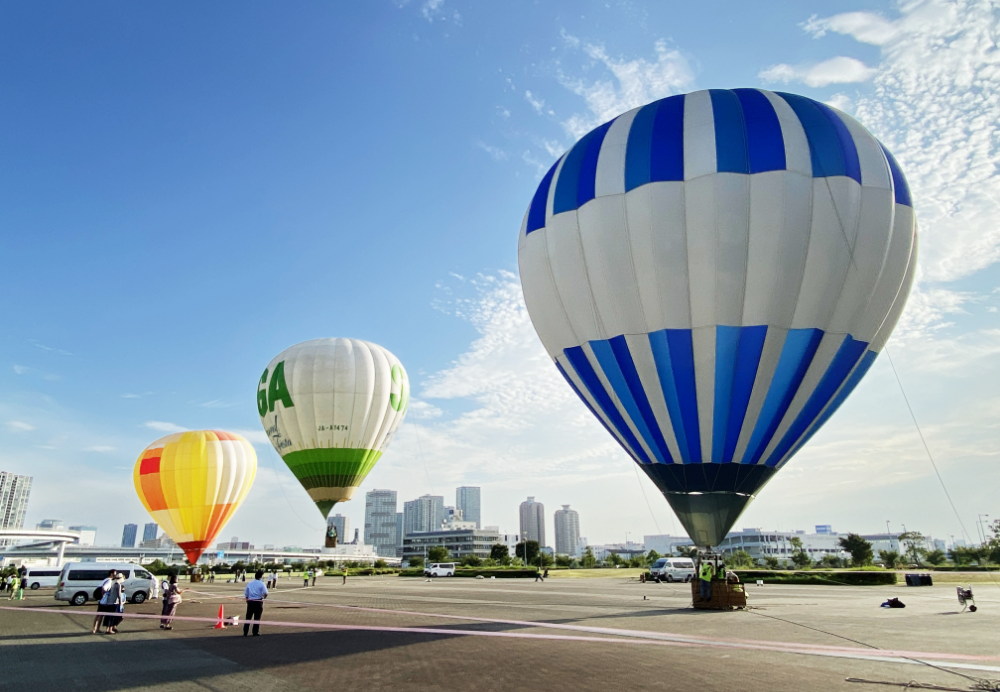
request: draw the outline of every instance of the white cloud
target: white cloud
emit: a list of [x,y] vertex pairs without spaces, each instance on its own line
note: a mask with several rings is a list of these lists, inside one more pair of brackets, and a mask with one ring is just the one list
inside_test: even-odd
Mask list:
[[805,31],[811,34],[816,38],[822,37],[829,31],[851,36],[859,41],[876,45],[882,45],[893,39],[898,34],[898,28],[895,22],[890,21],[877,14],[862,11],[844,13],[821,19],[814,15],[802,24]]
[[207,408],[228,408],[233,406],[233,403],[227,402],[221,399],[213,399],[199,404],[200,407]]
[[152,392],[145,392],[140,394],[134,393],[126,393],[121,395],[121,398],[130,399],[138,399],[152,394]]
[[849,57],[839,56],[813,65],[794,66],[784,63],[771,66],[758,74],[759,78],[766,82],[781,82],[786,83],[794,81],[802,82],[811,87],[821,87],[833,84],[864,82],[872,78],[878,69],[869,67],[859,60]]
[[532,107],[538,114],[542,114],[545,110],[545,103],[544,99],[540,99],[533,97],[531,90],[525,92],[525,98]]
[[96,445],[87,447],[82,451],[87,451],[101,453],[107,453],[115,451],[116,449],[115,447],[104,445]]
[[40,343],[36,340],[33,339],[28,341],[38,348],[45,351],[57,353],[61,355],[69,356],[74,355],[70,352],[62,349],[48,346]]
[[170,422],[158,421],[146,421],[143,426],[156,431],[169,433],[180,432],[184,432],[189,429]]
[[232,432],[243,437],[253,444],[258,444],[270,446],[270,440],[264,430],[260,429],[233,429]]
[[444,0],[426,0],[421,7],[421,13],[429,22],[433,22],[435,17],[440,15],[443,11]]
[[423,420],[440,418],[444,412],[441,409],[424,401],[411,398],[407,408],[407,414],[408,418],[413,419]]
[[6,427],[13,432],[26,432],[36,430],[35,426],[26,422],[15,420],[5,422]]
[[611,119],[626,111],[672,94],[679,93],[693,83],[693,72],[686,58],[676,49],[670,49],[664,40],[657,41],[654,46],[656,57],[651,61],[641,58],[630,60],[610,57],[603,45],[583,43],[575,37],[564,34],[564,39],[570,48],[582,48],[596,65],[603,66],[610,77],[591,80],[572,78],[562,75],[561,80],[566,87],[585,99],[589,112],[584,114],[575,114],[561,124],[567,133],[577,139],[598,125]]
[[542,145],[548,154],[554,159],[560,156],[566,149],[562,144],[554,140],[542,140]]
[[25,374],[31,370],[31,369],[25,366],[14,364],[13,366],[13,370],[17,375],[21,375]]
[[831,106],[845,112],[851,112],[854,106],[854,102],[851,97],[843,93],[836,93],[827,100],[826,103]]
[[476,146],[490,155],[494,160],[499,161],[507,160],[508,156],[507,152],[500,148],[485,143],[481,141],[477,141]]

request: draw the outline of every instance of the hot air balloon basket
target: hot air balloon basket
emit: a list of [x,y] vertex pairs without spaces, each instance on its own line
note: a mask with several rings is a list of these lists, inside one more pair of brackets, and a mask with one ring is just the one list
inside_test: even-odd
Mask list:
[[707,600],[701,599],[699,579],[693,579],[691,583],[693,608],[697,609],[712,610],[724,610],[745,609],[747,605],[746,593],[742,584],[722,581],[712,581],[711,586],[711,597]]

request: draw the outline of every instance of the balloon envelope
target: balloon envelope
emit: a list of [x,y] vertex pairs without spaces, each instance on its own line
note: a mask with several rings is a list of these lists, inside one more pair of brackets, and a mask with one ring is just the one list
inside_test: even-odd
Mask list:
[[186,554],[190,563],[195,564],[204,550],[212,545],[217,535],[243,501],[253,482],[257,466],[256,454],[251,444],[239,435],[218,430],[199,430],[171,434],[152,443],[141,454],[134,467],[134,482],[137,494],[149,513],[164,531]]
[[409,396],[408,378],[402,365],[392,353],[378,345],[356,339],[326,338],[303,342],[285,350],[270,362],[258,383],[257,402],[261,421],[275,448],[326,518],[336,502],[349,500],[390,443],[405,414]]
[[544,346],[574,391],[666,496],[696,545],[718,545],[751,499],[836,410],[870,368],[901,313],[911,286],[916,255],[916,226],[907,182],[892,155],[854,119],[821,103],[794,94],[738,89],[704,91],[669,97],[624,114],[590,132],[556,162],[542,180],[524,218],[519,238],[519,267],[527,309]]

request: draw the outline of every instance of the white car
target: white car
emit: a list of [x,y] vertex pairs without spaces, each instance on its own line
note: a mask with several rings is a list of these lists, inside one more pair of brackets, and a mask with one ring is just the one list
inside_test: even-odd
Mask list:
[[424,575],[428,577],[450,577],[455,575],[456,563],[432,563],[434,564],[427,565],[424,570]]
[[61,573],[59,568],[45,567],[29,569],[24,580],[25,585],[32,590],[36,590],[43,587],[53,587],[57,585]]
[[695,574],[695,566],[693,560],[686,558],[672,558],[667,557],[660,558],[650,567],[650,573],[653,579],[658,582],[662,581],[671,582],[677,581],[688,582],[694,578]]
[[124,590],[126,599],[135,604],[140,604],[155,594],[157,590],[156,578],[143,568],[131,563],[75,562],[65,564],[58,579],[55,595],[55,600],[68,601],[73,605],[83,605],[88,601],[99,600],[94,594],[108,576],[110,569],[119,572],[125,577]]

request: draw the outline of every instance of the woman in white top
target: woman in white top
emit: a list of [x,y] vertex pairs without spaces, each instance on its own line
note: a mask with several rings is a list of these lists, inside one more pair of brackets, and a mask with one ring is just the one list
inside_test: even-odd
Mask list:
[[111,609],[103,604],[103,598],[113,582],[116,574],[116,570],[110,570],[108,576],[94,593],[93,596],[98,602],[97,610],[98,614],[95,618],[92,629],[93,635],[97,633],[106,612],[111,612]]

